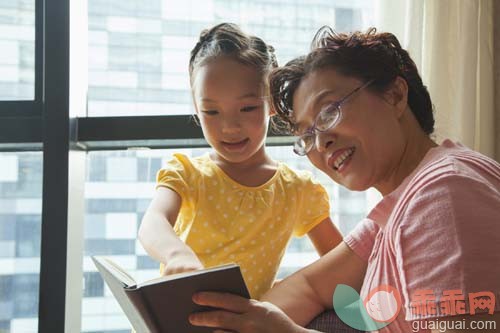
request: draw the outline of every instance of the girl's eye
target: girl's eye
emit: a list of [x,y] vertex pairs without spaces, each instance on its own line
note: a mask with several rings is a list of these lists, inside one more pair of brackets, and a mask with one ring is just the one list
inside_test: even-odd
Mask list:
[[205,115],[211,116],[219,114],[218,113],[218,111],[216,110],[202,110],[202,113]]
[[246,106],[248,107],[244,107],[240,110],[243,112],[250,112],[255,110],[258,109],[259,106]]

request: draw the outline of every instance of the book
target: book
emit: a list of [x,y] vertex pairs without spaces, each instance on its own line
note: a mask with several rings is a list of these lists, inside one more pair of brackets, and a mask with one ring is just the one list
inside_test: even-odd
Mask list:
[[123,269],[109,258],[97,256],[92,256],[93,261],[101,275],[121,307],[133,327],[137,333],[204,333],[213,332],[213,328],[197,327],[190,324],[187,318],[191,313],[210,310],[213,308],[197,305],[192,300],[192,294],[201,291],[208,291],[227,292],[249,298],[249,293],[238,265],[230,264],[207,269],[199,270],[165,276],[144,282],[138,283]]

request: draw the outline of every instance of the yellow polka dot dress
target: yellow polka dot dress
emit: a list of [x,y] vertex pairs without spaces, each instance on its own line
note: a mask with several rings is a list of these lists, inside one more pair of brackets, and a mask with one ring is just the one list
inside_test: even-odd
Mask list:
[[315,226],[329,216],[329,200],[325,189],[319,184],[311,179],[310,173],[303,171],[294,171],[281,162],[275,175],[263,185],[256,187],[243,186],[230,178],[211,160],[208,154],[193,159],[182,154],[174,154],[174,158],[157,173],[157,186],[164,186],[176,191],[183,200],[174,229],[177,234],[197,255],[206,268],[233,262],[240,265],[245,281],[253,298],[257,299],[271,287],[286,247],[292,235],[301,236],[307,233]]

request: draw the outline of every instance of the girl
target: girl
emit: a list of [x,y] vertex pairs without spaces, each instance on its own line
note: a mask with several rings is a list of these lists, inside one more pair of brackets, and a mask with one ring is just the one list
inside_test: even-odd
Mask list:
[[192,51],[189,66],[190,81],[196,111],[206,140],[212,148],[212,152],[201,157],[191,158],[177,153],[157,175],[157,191],[143,218],[139,232],[139,239],[149,255],[162,263],[162,274],[170,274],[233,262],[239,264],[252,297],[257,299],[271,287],[287,244],[293,234],[300,236],[307,233],[321,256],[341,242],[341,236],[330,220],[328,197],[323,187],[312,180],[308,174],[294,171],[285,165],[270,158],[265,149],[265,141],[271,112],[266,97],[266,77],[270,70],[277,66],[272,47],[267,45],[259,38],[244,34],[236,25],[223,23],[201,33],[199,40]]

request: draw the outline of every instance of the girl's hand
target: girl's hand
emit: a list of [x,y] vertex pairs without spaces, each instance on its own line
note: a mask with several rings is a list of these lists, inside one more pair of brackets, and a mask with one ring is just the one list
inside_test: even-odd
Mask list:
[[219,333],[226,332],[251,333],[257,332],[260,333],[301,333],[309,331],[294,323],[284,312],[274,305],[270,303],[251,300],[235,295],[226,293],[201,292],[193,295],[193,300],[196,304],[218,308],[219,310],[195,313],[190,315],[189,320],[192,325],[219,328],[213,332]]
[[182,252],[174,255],[168,260],[162,273],[163,276],[202,269],[205,268],[198,258],[194,253],[185,251],[187,252]]

